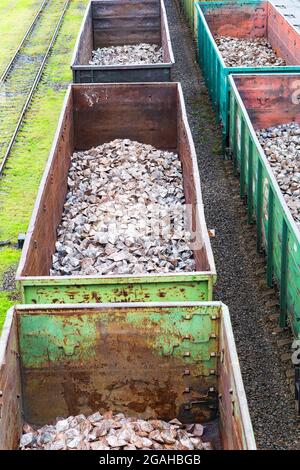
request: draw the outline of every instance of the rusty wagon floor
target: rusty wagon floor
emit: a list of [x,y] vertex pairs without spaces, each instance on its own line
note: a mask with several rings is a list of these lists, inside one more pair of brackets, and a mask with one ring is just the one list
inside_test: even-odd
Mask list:
[[295,413],[293,396],[286,376],[290,371],[289,346],[284,346],[285,341],[291,345],[292,338],[289,331],[279,331],[275,318],[278,314],[277,307],[267,307],[275,297],[264,286],[263,278],[259,277],[263,267],[262,259],[255,254],[255,235],[252,228],[246,225],[244,208],[240,200],[237,182],[231,175],[231,163],[222,161],[220,146],[220,136],[205,85],[197,64],[192,36],[184,17],[180,15],[176,0],[165,0],[176,63],[172,80],[181,81],[187,106],[187,112],[197,151],[208,229],[216,228],[216,238],[212,240],[218,275],[218,281],[215,292],[215,298],[221,300],[229,306],[245,386],[256,439],[259,448],[270,449],[300,449],[300,427]]

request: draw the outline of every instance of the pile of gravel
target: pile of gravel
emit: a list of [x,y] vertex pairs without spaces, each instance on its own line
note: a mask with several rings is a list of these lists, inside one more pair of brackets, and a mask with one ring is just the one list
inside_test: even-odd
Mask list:
[[27,450],[142,450],[172,450],[213,450],[211,442],[203,442],[202,437],[206,429],[200,424],[194,424],[184,425],[176,419],[169,422],[158,420],[145,420],[127,417],[121,413],[114,415],[110,411],[102,415],[97,412],[90,416],[86,417],[82,414],[75,416],[71,416],[66,419],[58,419],[55,425],[46,425],[39,429],[35,429],[26,423],[23,428],[23,434],[20,440],[20,450]]
[[151,146],[126,140],[117,140],[83,152],[73,153],[68,179],[68,191],[61,221],[57,234],[56,250],[50,275],[93,275],[159,273],[190,271],[195,271],[195,263],[193,253],[188,244],[190,234],[185,228],[185,202],[181,164],[177,155],[171,152],[158,150]]
[[225,36],[216,36],[215,39],[217,45],[227,67],[236,67],[240,66],[244,67],[249,66],[254,67],[277,66],[285,66],[286,64],[284,60],[276,55],[270,43],[264,38],[240,38]]
[[300,125],[294,122],[290,123],[284,124],[256,131],[260,144],[261,144],[289,208],[299,228],[300,228]]
[[163,49],[157,45],[152,44],[140,43],[142,44],[134,45],[114,46],[102,48],[92,51],[92,60],[90,61],[90,65],[107,66],[111,65],[148,64],[152,64],[163,63]]
[[[218,281],[214,291],[214,300],[220,300],[228,305],[233,326],[243,378],[256,440],[259,448],[272,450],[283,449],[295,450],[300,448],[300,430],[295,411],[294,395],[290,391],[285,374],[290,364],[280,361],[282,349],[277,346],[277,339],[281,339],[283,333],[275,334],[273,330],[274,324],[266,320],[275,310],[267,307],[265,293],[259,284],[256,272],[259,266],[255,254],[255,236],[241,217],[242,210],[236,180],[227,174],[226,165],[222,163],[222,154],[216,157],[217,145],[221,140],[221,133],[216,127],[216,121],[206,87],[197,62],[197,53],[187,20],[180,12],[177,1],[165,0],[172,43],[175,55],[175,64],[172,74],[174,80],[181,82],[186,102],[188,117],[197,151],[206,218],[208,226],[216,229],[217,236],[211,240],[218,273]],[[291,334],[290,344],[294,341]]]

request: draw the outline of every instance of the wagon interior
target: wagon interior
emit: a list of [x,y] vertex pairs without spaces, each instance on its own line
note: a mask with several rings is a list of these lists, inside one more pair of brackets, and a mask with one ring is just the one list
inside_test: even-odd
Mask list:
[[300,124],[300,82],[299,75],[287,75],[279,74],[265,75],[235,75],[234,80],[250,118],[251,122],[256,130],[293,122]]
[[152,145],[159,149],[177,152],[182,165],[185,201],[191,208],[188,214],[188,223],[191,230],[195,233],[199,243],[194,251],[196,271],[208,271],[210,267],[207,250],[205,230],[205,220],[200,206],[202,202],[198,197],[200,189],[198,174],[195,169],[195,159],[194,148],[187,128],[177,83],[159,84],[131,84],[73,85],[69,90],[60,126],[60,131],[52,151],[37,200],[32,221],[29,227],[20,265],[18,275],[23,276],[49,276],[57,236],[56,231],[60,222],[67,191],[67,178],[73,151],[86,150],[112,140],[125,138]]
[[74,65],[88,65],[92,57],[92,51],[101,48],[115,46],[130,45],[134,45],[142,43],[156,44],[163,49],[163,59],[166,64],[171,61],[166,28],[166,16],[164,7],[160,0],[136,0],[132,1],[124,0],[115,2],[104,0],[106,1],[92,1],[88,9],[80,35]]
[[300,65],[300,37],[298,32],[289,22],[287,18],[276,9],[276,7],[269,2],[261,2],[249,3],[228,4],[219,4],[215,3],[210,6],[206,4],[203,8],[204,14],[208,25],[213,36],[223,36],[239,38],[256,38],[263,37],[268,40],[276,54],[278,56],[284,59],[287,66]]

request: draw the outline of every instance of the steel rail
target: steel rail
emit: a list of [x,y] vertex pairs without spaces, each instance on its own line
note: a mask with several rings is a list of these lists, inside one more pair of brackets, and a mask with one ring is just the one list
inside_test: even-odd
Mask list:
[[5,81],[16,58],[24,44],[34,28],[39,17],[49,0],[43,0],[43,1],[31,24],[30,25],[22,40],[18,46],[10,61],[6,67],[0,78],[0,84]]
[[12,148],[14,144],[22,123],[23,119],[30,104],[35,91],[39,83],[41,78],[49,55],[52,49],[57,37],[59,32],[66,12],[70,3],[70,0],[66,0],[62,12],[51,40],[42,62],[36,76],[25,103],[20,114],[20,117],[14,131],[2,161],[0,165],[0,177],[4,176],[3,175],[3,170],[10,154]]

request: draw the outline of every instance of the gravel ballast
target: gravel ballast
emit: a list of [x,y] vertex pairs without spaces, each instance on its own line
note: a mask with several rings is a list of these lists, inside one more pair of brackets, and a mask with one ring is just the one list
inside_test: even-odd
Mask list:
[[154,64],[163,63],[163,49],[157,45],[153,44],[142,43],[137,45],[132,45],[114,46],[102,48],[92,51],[92,60],[90,61],[90,65],[104,66],[117,65],[133,65]]
[[205,425],[197,424],[184,425],[176,419],[169,422],[158,420],[146,420],[128,417],[121,413],[114,415],[111,411],[103,414],[96,412],[88,417],[82,414],[62,419],[58,418],[55,424],[36,429],[27,424],[23,425],[23,433],[20,440],[20,450],[27,450],[143,450],[179,450],[183,451],[198,450],[213,450],[211,442],[205,442]]
[[[221,132],[216,127],[216,120],[204,81],[196,60],[196,50],[186,19],[180,15],[177,1],[165,0],[172,42],[176,61],[173,73],[173,80],[181,81],[186,102],[188,117],[197,151],[202,189],[205,207],[205,213],[208,229],[216,229],[216,237],[212,240],[213,250],[217,266],[218,280],[214,293],[215,299],[221,300],[229,306],[239,358],[253,426],[258,447],[262,449],[299,449],[300,436],[299,423],[296,418],[293,396],[288,385],[285,374],[288,365],[281,361],[275,333],[267,319],[274,311],[266,307],[266,301],[258,284],[256,257],[253,253],[253,244],[249,250],[249,229],[246,222],[241,219],[241,205],[238,187],[232,185],[233,178],[227,176],[226,169],[219,146],[221,141]],[[251,240],[255,242],[255,235],[251,232]],[[291,344],[293,337],[288,333]]]
[[53,268],[49,274],[58,276],[69,275],[142,274],[195,271],[193,252],[188,246],[189,233],[185,228],[183,179],[180,159],[175,153],[158,150],[151,146],[124,139],[114,141],[86,151],[73,154],[68,177],[68,190],[61,223],[57,231],[56,251],[53,257]]
[[215,39],[217,45],[227,67],[262,67],[285,66],[286,64],[284,60],[276,55],[270,43],[264,38],[239,38],[227,36],[216,36]]
[[281,190],[293,217],[300,229],[300,125],[294,122],[256,131],[257,135]]

